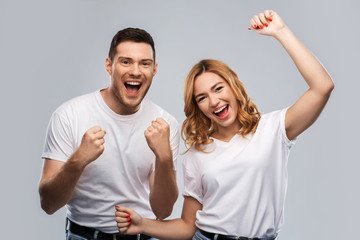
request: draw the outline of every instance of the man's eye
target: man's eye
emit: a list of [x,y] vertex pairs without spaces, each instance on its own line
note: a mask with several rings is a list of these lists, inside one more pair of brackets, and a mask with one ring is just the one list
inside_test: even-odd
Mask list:
[[142,65],[145,66],[150,66],[150,63],[148,62],[143,62]]
[[130,61],[124,60],[122,61],[121,62],[121,63],[126,65],[130,63],[128,62]]

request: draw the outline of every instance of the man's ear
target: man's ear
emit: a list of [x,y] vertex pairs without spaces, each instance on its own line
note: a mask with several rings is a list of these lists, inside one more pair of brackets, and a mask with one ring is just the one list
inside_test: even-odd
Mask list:
[[155,76],[157,72],[158,65],[157,61],[154,65],[153,76]]
[[111,77],[112,75],[112,62],[110,58],[108,57],[107,57],[105,62],[106,70]]

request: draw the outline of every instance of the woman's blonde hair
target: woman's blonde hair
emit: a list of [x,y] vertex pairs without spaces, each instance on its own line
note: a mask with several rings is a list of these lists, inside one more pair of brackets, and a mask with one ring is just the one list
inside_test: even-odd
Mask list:
[[231,68],[221,61],[209,59],[205,59],[193,66],[186,79],[184,89],[184,110],[186,118],[182,125],[181,133],[188,152],[194,145],[197,150],[204,152],[207,144],[208,144],[214,141],[208,137],[213,133],[216,132],[217,128],[215,124],[201,112],[194,97],[194,80],[200,75],[206,72],[212,72],[223,78],[229,85],[232,90],[233,91],[239,105],[237,117],[242,127],[238,133],[243,136],[251,132],[254,133],[256,129],[261,116],[255,104],[249,98],[243,84],[235,72]]

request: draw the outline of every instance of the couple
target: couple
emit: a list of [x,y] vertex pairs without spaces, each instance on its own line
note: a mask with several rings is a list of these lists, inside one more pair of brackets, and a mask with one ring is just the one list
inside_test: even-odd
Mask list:
[[[68,210],[68,239],[109,239],[111,233],[114,239],[148,239],[152,237],[163,239],[275,239],[283,223],[283,211],[287,180],[287,163],[289,152],[297,136],[307,129],[318,117],[325,105],[334,86],[331,78],[317,59],[294,35],[276,12],[268,10],[253,17],[249,29],[263,35],[272,36],[280,42],[293,60],[309,88],[291,107],[260,116],[256,106],[250,99],[235,72],[222,62],[214,60],[202,60],[192,68],[185,82],[185,120],[182,127],[182,133],[188,149],[183,159],[184,183],[184,202],[182,216],[178,219],[159,221],[169,215],[177,195],[174,167],[179,144],[176,121],[163,112],[153,114],[159,116],[146,130],[144,144],[140,137],[134,140],[135,123],[139,125],[136,116],[153,110],[147,101],[141,101],[150,85],[151,78],[156,72],[155,54],[153,46],[144,41],[126,40],[117,45],[115,54],[107,59],[107,69],[112,79],[110,87],[95,94],[92,105],[102,105],[114,119],[120,120],[126,130],[126,136],[108,122],[104,123],[108,129],[103,130],[99,127],[90,128],[81,139],[79,135],[85,131],[77,122],[84,113],[75,114],[76,105],[83,105],[88,99],[80,98],[65,109],[72,113],[65,116],[56,113],[52,117],[59,119],[51,122],[43,156],[45,160],[43,175],[40,184],[40,191],[43,208],[52,213],[67,203]],[[75,133],[77,138],[63,145],[68,160],[57,159],[55,150],[60,149],[57,142],[72,138]],[[120,141],[125,146],[106,158],[108,148],[115,150]],[[115,222],[112,226],[109,211],[116,204]],[[81,237],[80,232],[89,229],[94,236]],[[148,49],[148,58],[138,54],[140,48]],[[141,155],[142,162],[134,162],[134,156],[134,152]],[[106,161],[111,161],[112,170],[104,168]],[[126,79],[137,74],[139,81]],[[120,70],[127,68],[132,70],[122,75]],[[93,123],[94,119],[86,119],[87,124]],[[65,123],[76,122],[71,128]],[[152,154],[154,159],[150,161],[146,158]],[[104,151],[104,137],[106,132],[106,142]],[[141,148],[147,142],[148,148]],[[127,45],[128,52],[122,49]],[[123,234],[113,234],[118,231]]]

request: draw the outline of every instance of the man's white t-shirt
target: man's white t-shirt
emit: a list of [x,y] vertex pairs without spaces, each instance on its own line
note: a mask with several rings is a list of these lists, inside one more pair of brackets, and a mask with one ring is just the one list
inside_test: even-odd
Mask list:
[[101,96],[99,91],[75,98],[65,103],[54,112],[49,124],[42,158],[46,158],[66,162],[80,145],[84,133],[90,128],[97,125],[106,131],[103,154],[85,168],[67,205],[67,217],[74,222],[84,226],[92,227],[107,233],[119,232],[115,221],[115,205],[131,207],[144,217],[155,218],[149,203],[149,176],[155,168],[155,155],[148,146],[144,135],[145,131],[152,121],[159,117],[164,118],[170,126],[170,143],[172,151],[175,170],[180,138],[178,124],[175,118],[155,104],[145,99],[142,101],[140,109],[132,115],[118,115],[108,107]]
[[295,142],[288,139],[285,130],[285,117],[286,109],[265,114],[261,118],[255,134],[248,134],[245,138],[237,134],[227,143],[216,139],[212,143],[208,144],[206,149],[207,153],[200,152],[193,148],[184,157],[183,163],[184,173],[184,190],[183,195],[193,197],[202,204],[203,208],[196,213],[196,226],[204,231],[228,235],[252,237],[270,237],[277,233],[283,224],[283,212],[287,183],[287,164],[290,149]]

